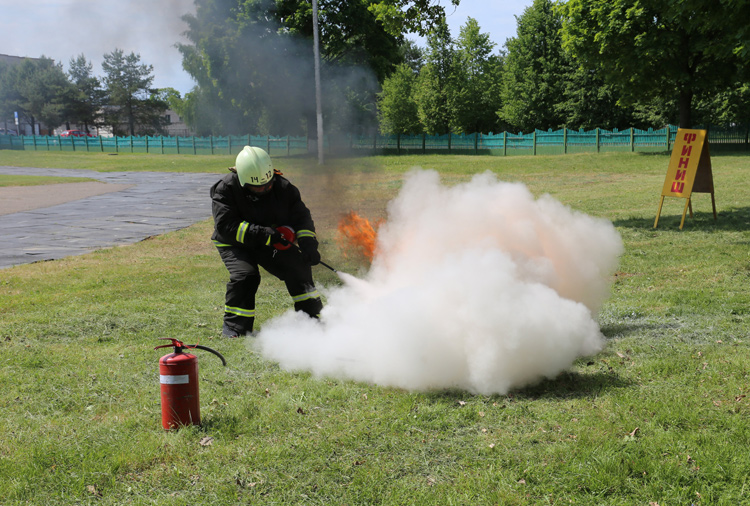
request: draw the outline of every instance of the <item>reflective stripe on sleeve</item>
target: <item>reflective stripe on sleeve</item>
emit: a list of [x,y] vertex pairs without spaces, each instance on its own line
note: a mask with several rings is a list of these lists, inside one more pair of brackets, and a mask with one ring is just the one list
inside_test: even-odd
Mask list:
[[301,302],[306,300],[318,298],[320,297],[318,292],[319,291],[315,290],[314,291],[294,296],[292,298],[295,303],[297,302]]
[[310,230],[299,230],[296,235],[298,239],[301,238],[316,238],[316,233]]
[[214,240],[212,241],[215,247],[230,247],[233,245],[224,243]]
[[246,317],[255,317],[255,309],[246,309],[235,307],[225,306],[225,312],[236,315]]
[[246,233],[249,226],[249,223],[246,221],[242,221],[244,222],[241,222],[237,230],[236,237],[237,242],[244,244],[245,236]]

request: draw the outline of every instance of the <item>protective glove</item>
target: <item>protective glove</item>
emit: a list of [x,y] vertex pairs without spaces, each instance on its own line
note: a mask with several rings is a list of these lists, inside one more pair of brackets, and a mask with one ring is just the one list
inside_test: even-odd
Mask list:
[[316,239],[310,237],[298,238],[299,246],[303,256],[310,264],[312,266],[320,264],[321,257],[318,251],[318,243]]
[[282,235],[277,229],[270,227],[264,227],[263,229],[267,237],[265,244],[267,246],[271,246],[276,243],[283,241],[281,240],[285,240]]

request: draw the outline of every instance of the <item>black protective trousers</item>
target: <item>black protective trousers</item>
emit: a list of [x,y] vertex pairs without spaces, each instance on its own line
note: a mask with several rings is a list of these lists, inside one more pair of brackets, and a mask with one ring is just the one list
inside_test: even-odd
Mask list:
[[252,332],[255,318],[255,300],[261,277],[259,266],[283,281],[294,303],[295,310],[304,312],[310,316],[317,318],[323,306],[313,281],[311,267],[298,248],[292,247],[286,250],[277,250],[267,247],[256,250],[250,250],[240,247],[225,247],[218,247],[221,257],[229,272],[230,278],[226,286],[225,310],[223,334],[243,336],[247,333]]

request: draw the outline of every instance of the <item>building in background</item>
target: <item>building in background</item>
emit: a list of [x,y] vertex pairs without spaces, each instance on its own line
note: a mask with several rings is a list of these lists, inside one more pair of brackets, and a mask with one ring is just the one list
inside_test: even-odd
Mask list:
[[165,114],[165,118],[167,121],[166,127],[167,135],[172,136],[188,137],[196,135],[195,131],[189,128],[187,124],[183,120],[174,110],[168,109]]
[[[177,113],[177,112],[171,109],[167,109],[163,114],[164,122],[164,136],[181,137],[188,137],[197,135],[194,133]],[[100,125],[89,128],[90,133],[95,136],[114,137],[112,125]],[[121,137],[128,129],[128,125],[125,121],[118,125],[118,131]],[[55,129],[55,136],[66,129],[65,124]],[[76,129],[77,125],[70,123],[70,129]],[[136,125],[136,131],[139,130],[138,125]]]

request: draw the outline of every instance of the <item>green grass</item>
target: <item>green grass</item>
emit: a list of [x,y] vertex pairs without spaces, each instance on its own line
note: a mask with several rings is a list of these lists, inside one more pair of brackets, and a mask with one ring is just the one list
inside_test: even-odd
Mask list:
[[94,179],[88,178],[66,177],[44,177],[38,176],[10,175],[0,174],[0,187],[25,186],[30,186],[54,184],[64,183],[83,182],[95,181]]
[[234,165],[234,157],[228,156],[207,156],[161,155],[137,153],[64,152],[42,151],[3,150],[0,153],[0,165],[27,167],[87,169],[106,172],[111,171],[168,171],[191,172],[213,172]]
[[[403,173],[413,167],[434,168],[451,184],[490,169],[506,180],[525,182],[535,194],[549,193],[575,209],[612,220],[626,244],[610,297],[597,317],[608,342],[602,354],[581,359],[558,377],[504,396],[479,396],[460,391],[414,392],[283,371],[240,341],[219,338],[226,272],[210,242],[211,220],[130,246],[101,250],[87,255],[0,270],[0,504],[452,504],[719,505],[748,504],[750,491],[750,342],[750,191],[745,183],[750,157],[727,155],[712,158],[719,219],[714,223],[709,196],[695,195],[694,214],[679,231],[683,201],[667,199],[657,230],[652,227],[668,162],[668,155],[593,154],[542,157],[407,156],[335,160],[322,170],[310,159],[276,159],[276,164],[301,186],[321,232],[324,261],[355,275],[364,265],[356,258],[344,258],[335,241],[334,227],[341,213],[351,208],[373,219],[384,216],[386,202],[398,192]],[[229,359],[226,369],[210,354],[200,354],[202,426],[167,433],[160,426],[158,367],[160,337],[177,337],[216,348]],[[45,158],[38,153],[13,153],[16,159],[1,164],[121,170],[200,170],[222,172],[232,162],[225,157],[59,154]],[[265,275],[259,297],[260,324],[290,308],[283,284]],[[316,280],[325,286],[339,282],[332,272],[316,267]]]

